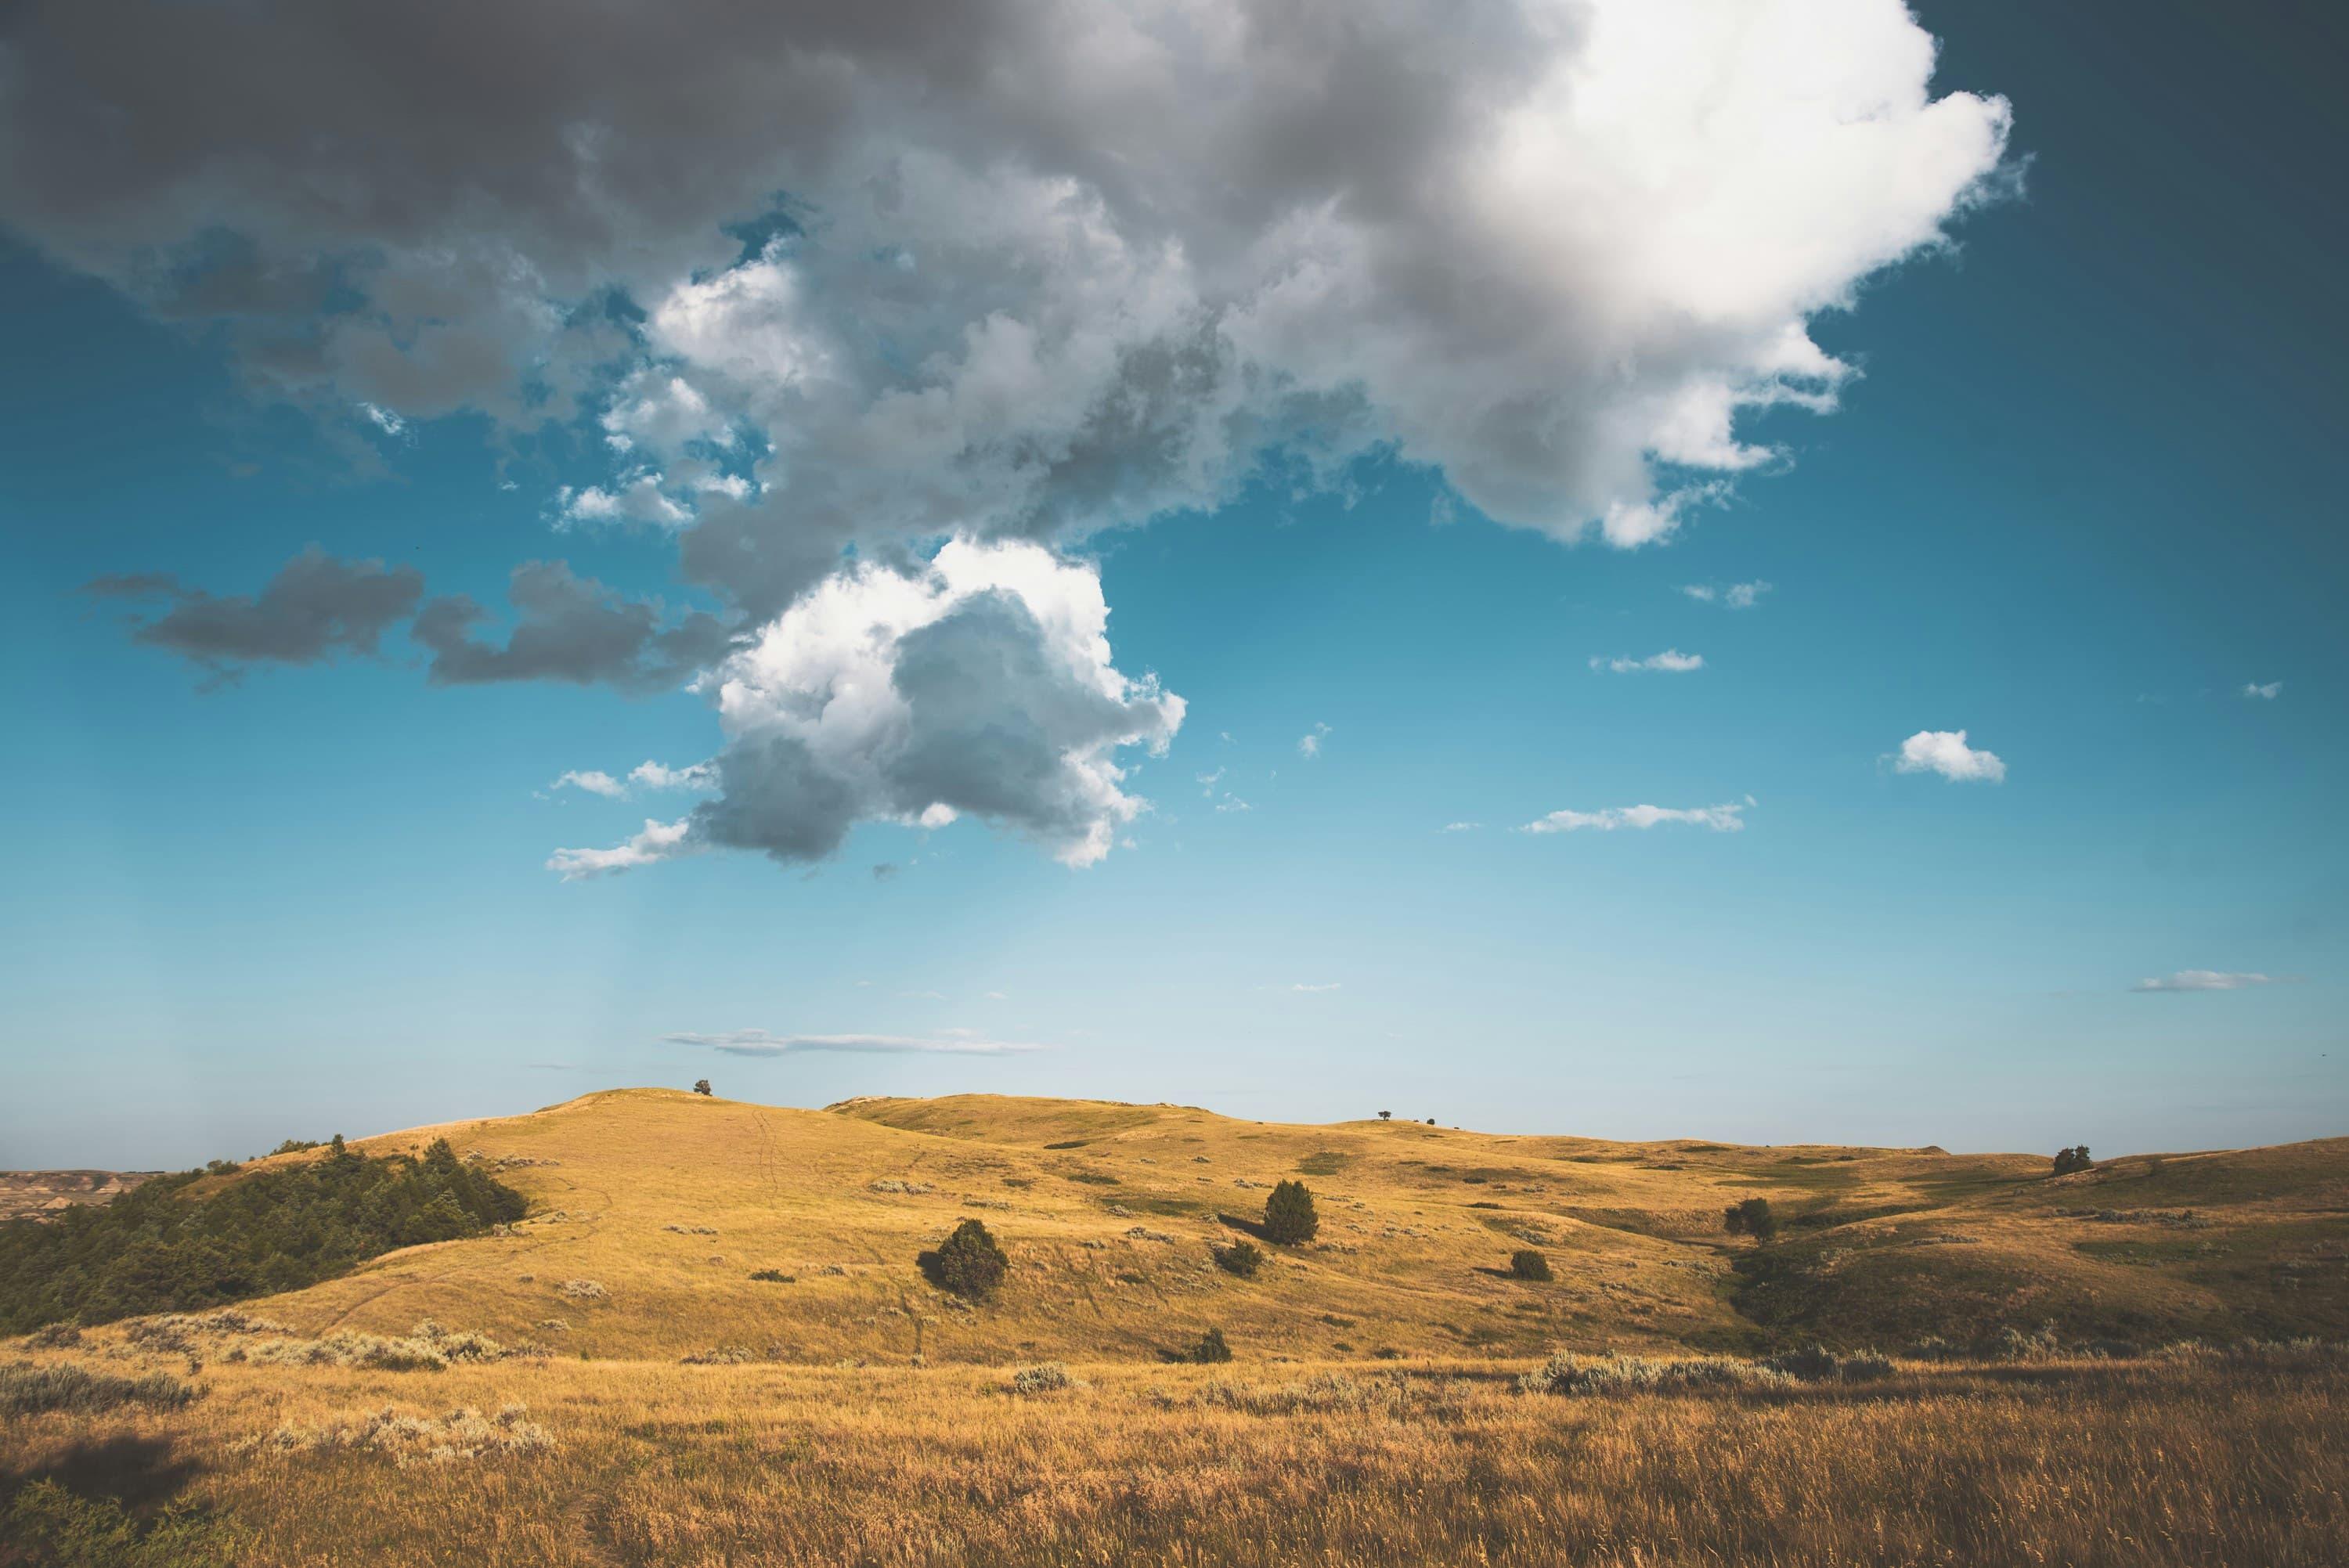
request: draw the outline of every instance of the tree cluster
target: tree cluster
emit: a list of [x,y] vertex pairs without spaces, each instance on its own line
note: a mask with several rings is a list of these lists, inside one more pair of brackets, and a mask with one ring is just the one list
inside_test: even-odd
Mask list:
[[2060,1150],[2053,1159],[2053,1174],[2060,1176],[2091,1169],[2094,1163],[2087,1144]]
[[445,1140],[436,1141],[419,1157],[366,1158],[347,1150],[338,1136],[329,1155],[294,1168],[246,1172],[200,1196],[189,1189],[220,1177],[201,1170],[153,1179],[102,1205],[69,1209],[51,1220],[23,1219],[0,1227],[0,1333],[16,1334],[67,1319],[92,1325],[155,1312],[196,1310],[308,1285],[397,1247],[466,1237],[523,1216],[523,1196],[459,1160]]

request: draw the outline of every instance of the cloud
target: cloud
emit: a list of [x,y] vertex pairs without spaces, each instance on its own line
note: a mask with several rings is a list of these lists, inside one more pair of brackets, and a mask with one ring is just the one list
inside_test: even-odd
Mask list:
[[[0,204],[14,236],[230,350],[257,395],[348,424],[357,403],[406,425],[473,411],[503,440],[552,425],[595,439],[610,469],[549,498],[560,521],[646,523],[674,538],[680,574],[766,638],[825,594],[865,595],[939,538],[1069,550],[1102,531],[1222,504],[1265,478],[1299,493],[1339,487],[1366,457],[1425,469],[1463,508],[1561,541],[1655,545],[1785,455],[1749,428],[1770,409],[1833,410],[1856,371],[1813,340],[1814,319],[1857,306],[1869,279],[1947,245],[1951,224],[1999,189],[2011,115],[2002,98],[1931,90],[1936,45],[1899,0],[1504,0],[1295,7],[1233,0],[1071,9],[1047,0],[994,0],[944,26],[907,0],[734,7],[685,27],[658,7],[421,0],[399,8],[128,7],[92,0],[11,35],[0,111]],[[781,719],[729,731],[720,796],[695,835],[803,859],[915,787],[904,768],[1003,785],[969,809],[1096,859],[1123,793],[1092,766],[1121,741],[1041,727],[1035,789],[936,673],[917,701],[928,750],[868,736],[891,766],[846,765]],[[512,638],[482,642],[471,599],[435,600],[418,624],[440,683],[543,678],[658,690],[723,655],[726,630],[707,615],[667,625],[555,567],[519,570]],[[1015,648],[1029,634],[973,605],[935,634]]]
[[105,576],[86,584],[85,593],[102,597],[170,602],[163,613],[136,624],[134,641],[169,650],[212,673],[215,683],[235,680],[248,665],[263,664],[308,665],[322,662],[339,651],[374,656],[383,633],[412,614],[423,592],[423,578],[413,567],[388,568],[381,560],[345,561],[327,555],[314,544],[286,562],[254,596],[219,596],[183,585],[173,574],[150,573]]
[[1195,775],[1195,781],[1202,787],[1203,796],[1212,797],[1215,792],[1216,787],[1227,772],[1226,768],[1219,767],[1210,771]]
[[667,626],[659,602],[626,600],[594,579],[580,578],[560,561],[525,562],[512,573],[508,595],[518,618],[503,646],[481,641],[472,632],[486,614],[472,598],[460,594],[432,599],[418,613],[410,635],[433,654],[429,676],[437,685],[461,685],[528,680],[610,685],[626,692],[647,692],[673,688],[723,655],[733,643],[730,632],[710,614],[692,611]]
[[557,872],[564,882],[592,879],[601,874],[619,872],[690,853],[700,847],[690,840],[688,818],[666,824],[647,819],[642,831],[621,845],[605,848],[557,849],[546,862],[546,869]]
[[710,764],[706,762],[693,764],[682,769],[673,769],[648,758],[629,772],[627,779],[634,784],[652,789],[697,789],[709,788],[714,779],[714,771]]
[[1723,585],[1705,584],[1683,584],[1679,591],[1690,598],[1704,603],[1720,602],[1729,608],[1753,608],[1762,595],[1771,591],[1773,585],[1765,581],[1755,581]]
[[2242,688],[2242,694],[2246,698],[2271,701],[2279,697],[2283,687],[2283,682],[2278,681],[2265,684],[2249,683]]
[[568,770],[549,784],[548,789],[574,788],[608,799],[626,799],[629,792],[626,785],[605,772],[592,770]]
[[2005,763],[1990,750],[1971,748],[1967,744],[1967,730],[1951,731],[1920,731],[1904,740],[1895,763],[1898,771],[1905,773],[1930,771],[1954,781],[1979,780],[2002,783],[2006,773]]
[[1321,984],[1296,983],[1288,987],[1291,992],[1309,994],[1330,993],[1341,989],[1341,983],[1327,983]]
[[1217,813],[1229,814],[1248,812],[1253,810],[1251,804],[1243,799],[1227,793],[1223,799],[1216,803],[1214,809]]
[[2136,993],[2174,993],[2236,990],[2277,983],[2274,978],[2264,974],[2203,970],[2183,970],[2164,977],[2143,979],[2128,988]]
[[833,852],[860,821],[943,828],[966,814],[1027,835],[1074,867],[1097,862],[1147,802],[1125,791],[1115,752],[1130,745],[1162,751],[1181,724],[1185,704],[1148,676],[1132,678],[1113,667],[1097,572],[1026,542],[983,545],[953,541],[927,564],[899,569],[871,562],[830,579],[713,669],[708,680],[728,739],[701,780],[715,792],[695,808],[670,850],[715,847],[757,850],[784,863],[822,860]]
[[716,1034],[674,1033],[662,1037],[664,1043],[709,1048],[730,1055],[762,1057],[811,1053],[1000,1055],[1030,1052],[1046,1048],[1037,1044],[997,1041],[957,1031],[934,1037],[874,1034],[808,1035],[777,1034],[762,1029],[742,1029]]
[[1705,665],[1702,655],[1682,654],[1676,649],[1668,649],[1644,658],[1627,656],[1607,657],[1594,656],[1588,661],[1591,669],[1624,673],[1655,672],[1685,673],[1702,669]]
[[1751,801],[1691,809],[1666,809],[1645,804],[1625,808],[1608,808],[1594,811],[1558,810],[1523,826],[1519,831],[1540,834],[1590,830],[1649,830],[1660,825],[1682,824],[1697,826],[1719,832],[1741,831],[1744,825],[1742,815]]
[[1298,740],[1296,749],[1300,756],[1309,759],[1318,758],[1321,753],[1323,740],[1331,731],[1331,727],[1326,723],[1317,723],[1311,730]]
[[1484,827],[1483,823],[1476,821],[1460,820],[1445,824],[1439,831],[1446,833],[1455,833],[1477,830]]

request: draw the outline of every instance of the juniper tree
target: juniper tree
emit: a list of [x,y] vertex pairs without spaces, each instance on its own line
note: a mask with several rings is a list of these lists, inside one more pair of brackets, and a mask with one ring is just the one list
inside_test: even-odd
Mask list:
[[1263,1231],[1267,1239],[1278,1244],[1295,1245],[1312,1239],[1318,1232],[1318,1217],[1310,1192],[1302,1183],[1292,1180],[1278,1181],[1268,1199]]

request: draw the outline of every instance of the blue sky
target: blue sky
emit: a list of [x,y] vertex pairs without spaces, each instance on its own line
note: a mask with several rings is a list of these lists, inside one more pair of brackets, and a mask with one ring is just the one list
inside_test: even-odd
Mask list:
[[[706,694],[540,680],[438,684],[403,621],[367,654],[235,661],[228,680],[129,634],[152,605],[82,592],[107,574],[171,573],[188,589],[249,596],[303,548],[420,572],[429,595],[471,594],[498,624],[513,566],[557,557],[620,593],[726,613],[750,601],[685,573],[671,531],[562,521],[563,493],[614,482],[593,382],[571,418],[531,424],[419,389],[396,436],[350,416],[350,388],[266,371],[243,315],[163,309],[101,242],[16,190],[0,273],[12,375],[0,385],[0,620],[13,699],[0,806],[16,828],[0,912],[0,1166],[174,1165],[304,1137],[522,1109],[612,1084],[691,1082],[774,1103],[978,1089],[1180,1101],[1268,1119],[1395,1113],[1498,1130],[2112,1151],[2273,1141],[2349,1131],[2340,966],[2349,911],[2342,613],[2349,561],[2338,505],[2343,213],[2322,195],[2343,125],[2289,35],[2132,7],[2089,13],[1925,6],[1944,49],[1931,93],[2002,93],[2013,105],[1992,201],[1947,213],[1948,243],[1855,271],[1854,308],[1803,312],[1818,347],[1854,368],[1824,414],[1783,402],[1742,412],[1735,438],[1771,449],[1639,549],[1563,542],[1466,478],[1486,448],[1370,441],[1328,475],[1251,466],[1199,506],[1107,505],[1043,542],[1098,575],[1115,668],[1187,704],[1170,737],[1112,748],[1139,810],[1096,864],[1066,865],[1045,832],[856,818],[835,850],[792,862],[731,847],[569,882],[546,869],[557,848],[617,845],[691,798],[554,788],[565,771],[698,763],[722,748]],[[1899,768],[1909,737],[1957,730],[2004,767],[1998,781]],[[1733,822],[1525,832],[1553,811],[1737,809]],[[740,1054],[667,1036],[877,1038],[926,1048]],[[852,552],[916,573],[926,544],[857,536]],[[1687,672],[1592,667],[1671,650],[1703,659]]]

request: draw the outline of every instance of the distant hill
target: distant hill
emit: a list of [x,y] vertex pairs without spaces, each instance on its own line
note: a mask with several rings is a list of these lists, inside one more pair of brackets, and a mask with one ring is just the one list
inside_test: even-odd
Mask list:
[[[638,1088],[595,1093],[529,1115],[419,1129],[355,1142],[366,1152],[415,1151],[441,1136],[531,1199],[531,1214],[505,1234],[409,1248],[269,1303],[268,1315],[303,1330],[403,1331],[422,1317],[593,1356],[671,1357],[725,1343],[789,1360],[1152,1359],[1217,1326],[1258,1355],[1533,1357],[1553,1346],[1758,1349],[1805,1339],[1893,1346],[2054,1325],[2068,1339],[2349,1336],[2349,1139],[2230,1152],[2129,1157],[2057,1179],[2043,1156],[1499,1136],[1378,1119],[1309,1127],[1236,1120],[1195,1108],[979,1096],[858,1099],[819,1112]],[[971,1309],[926,1284],[913,1260],[968,1216],[983,1220],[1010,1253],[1012,1274],[996,1302]],[[1276,1181],[1294,1176],[1315,1191],[1320,1234],[1245,1281],[1216,1268],[1210,1249],[1240,1238]],[[1722,1233],[1724,1205],[1766,1197],[1783,1225],[1768,1248]],[[1546,1284],[1506,1277],[1512,1252],[1543,1251],[1556,1277]]]
[[160,1172],[75,1170],[0,1171],[0,1223],[17,1218],[44,1216],[83,1204],[106,1202]]

